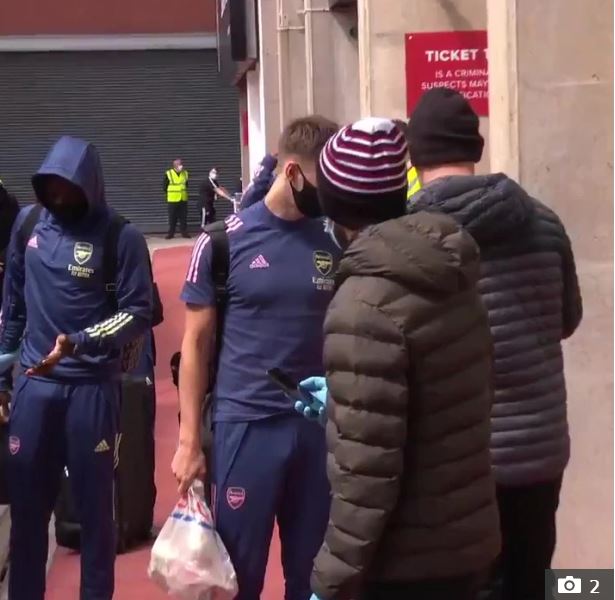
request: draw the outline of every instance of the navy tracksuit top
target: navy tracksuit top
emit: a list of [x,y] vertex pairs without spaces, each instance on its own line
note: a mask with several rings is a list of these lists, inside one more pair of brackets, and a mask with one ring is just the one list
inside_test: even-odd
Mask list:
[[[89,206],[87,217],[71,227],[61,223],[45,208],[24,249],[17,240],[17,233],[31,207],[27,207],[20,212],[14,226],[8,252],[0,326],[0,353],[15,351],[23,334],[20,358],[21,368],[27,368],[37,363],[53,349],[57,335],[65,332],[77,345],[77,356],[63,359],[48,378],[54,381],[72,383],[101,381],[120,377],[119,354],[123,345],[145,331],[150,325],[152,306],[152,288],[147,255],[148,250],[143,236],[131,223],[124,226],[118,239],[116,286],[117,309],[113,308],[106,292],[102,269],[104,237],[112,210],[106,205],[102,169],[98,153],[94,146],[76,138],[64,136],[54,145],[35,178],[42,175],[58,175],[78,185],[85,193]],[[0,373],[0,390],[7,385],[7,373]]]

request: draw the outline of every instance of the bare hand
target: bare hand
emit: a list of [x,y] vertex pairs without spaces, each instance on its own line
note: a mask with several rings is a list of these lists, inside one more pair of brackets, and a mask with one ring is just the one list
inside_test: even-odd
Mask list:
[[178,483],[178,493],[183,496],[188,490],[195,479],[204,477],[206,469],[205,457],[201,450],[188,447],[180,444],[173,459],[171,469]]
[[55,346],[51,352],[41,361],[26,371],[26,376],[44,376],[49,374],[62,358],[72,355],[74,351],[75,345],[69,341],[68,336],[64,334],[61,334],[57,337]]
[[10,411],[9,408],[11,398],[11,394],[6,391],[0,391],[0,423],[8,423]]

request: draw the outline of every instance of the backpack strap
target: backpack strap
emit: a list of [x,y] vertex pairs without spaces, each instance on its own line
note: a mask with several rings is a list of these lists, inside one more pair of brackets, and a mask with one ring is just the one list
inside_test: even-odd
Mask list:
[[227,282],[229,273],[230,261],[230,253],[227,226],[224,221],[218,221],[205,227],[204,230],[210,237],[212,248],[212,254],[211,273],[216,292],[216,308],[220,307],[225,308],[227,297]]
[[25,253],[26,246],[32,235],[34,229],[40,219],[43,208],[43,206],[37,203],[31,209],[26,216],[18,231],[18,244],[20,249]]
[[222,344],[224,325],[228,300],[228,289],[227,285],[230,266],[230,249],[226,221],[217,221],[205,227],[204,232],[210,236],[212,257],[211,266],[212,279],[215,287],[216,319],[215,353],[211,362],[211,372],[209,384],[209,390],[213,389],[218,369],[219,359]]
[[103,251],[102,268],[105,291],[109,293],[110,297],[110,303],[114,310],[117,310],[117,299],[116,294],[117,288],[116,283],[117,275],[118,249],[119,239],[122,229],[128,222],[125,218],[113,211],[106,231],[103,246]]

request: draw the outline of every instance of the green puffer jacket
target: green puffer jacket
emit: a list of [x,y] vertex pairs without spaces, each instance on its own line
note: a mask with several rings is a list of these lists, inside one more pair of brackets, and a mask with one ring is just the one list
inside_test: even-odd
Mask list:
[[407,582],[477,573],[487,569],[500,549],[499,523],[489,453],[492,388],[492,344],[486,313],[476,286],[479,275],[479,253],[475,242],[450,217],[420,212],[368,228],[349,246],[339,268],[338,290],[326,318],[324,355],[329,389],[327,437],[329,451],[328,472],[332,488],[331,517],[323,546],[315,561],[311,588],[323,600],[356,598],[363,582]]

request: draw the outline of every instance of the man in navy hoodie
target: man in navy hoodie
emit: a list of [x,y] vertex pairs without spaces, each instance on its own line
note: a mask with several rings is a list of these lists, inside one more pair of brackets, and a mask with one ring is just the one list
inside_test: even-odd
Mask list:
[[[121,348],[149,329],[152,309],[152,289],[145,238],[131,224],[125,224],[118,235],[114,293],[103,275],[103,243],[114,213],[106,204],[101,163],[95,146],[78,139],[63,136],[53,147],[32,182],[37,197],[43,208],[28,240],[21,240],[20,231],[32,207],[22,210],[15,223],[9,247],[0,333],[0,354],[13,351],[20,345],[20,374],[14,385],[9,440],[9,484],[11,497],[10,600],[43,600],[45,592],[45,570],[48,546],[47,526],[56,500],[62,467],[68,465],[82,528],[81,600],[111,600],[114,588],[114,565],[116,541],[114,521],[113,474],[118,430],[120,362]],[[8,372],[0,373],[0,395],[3,403],[8,402]]]
[[278,163],[277,155],[267,154],[260,163],[255,173],[252,181],[244,193],[241,202],[241,210],[244,210],[264,199],[271,188],[275,179],[274,172]]

